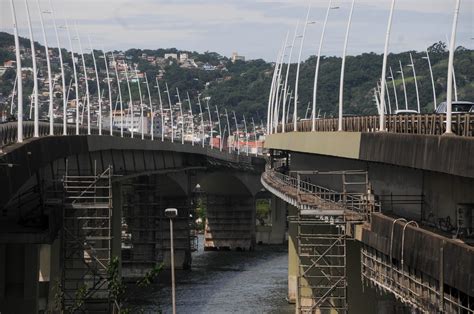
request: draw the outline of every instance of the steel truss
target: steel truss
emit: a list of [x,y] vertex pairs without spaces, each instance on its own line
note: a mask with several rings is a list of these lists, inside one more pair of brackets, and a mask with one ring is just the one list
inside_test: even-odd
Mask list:
[[62,249],[63,257],[62,278],[61,282],[63,309],[72,312],[87,312],[95,305],[99,305],[101,309],[109,306],[109,299],[107,275],[111,260],[112,240],[112,166],[101,173],[88,176],[70,175],[66,172],[63,180],[64,196],[62,235]]

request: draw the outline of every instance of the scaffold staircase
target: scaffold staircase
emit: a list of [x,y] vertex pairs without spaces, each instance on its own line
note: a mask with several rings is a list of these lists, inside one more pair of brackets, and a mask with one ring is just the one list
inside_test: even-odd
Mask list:
[[317,310],[322,311],[337,311],[337,313],[347,313],[347,287],[346,264],[346,244],[345,223],[344,216],[332,216],[321,219],[321,216],[316,215],[309,210],[299,210],[297,222],[298,235],[297,235],[299,263],[297,282],[298,288],[298,305],[299,313],[313,313]]
[[[297,215],[289,217],[291,223],[296,224],[297,228],[297,252],[298,256],[297,291],[297,304],[299,313],[348,313],[347,286],[347,251],[346,242],[352,235],[354,224],[362,224],[369,221],[371,212],[380,210],[371,191],[367,172],[358,170],[321,172],[317,171],[291,171],[289,175],[270,169],[263,176],[262,184],[276,195],[297,208]],[[327,177],[332,182],[339,182],[340,186],[334,190],[312,183],[312,179],[317,179],[322,176]]]
[[112,166],[100,173],[88,176],[80,175],[69,175],[67,170],[63,180],[64,192],[64,200],[62,238],[63,266],[61,287],[63,309],[69,312],[108,312],[109,301],[107,273],[111,260],[112,238],[111,230],[112,216]]

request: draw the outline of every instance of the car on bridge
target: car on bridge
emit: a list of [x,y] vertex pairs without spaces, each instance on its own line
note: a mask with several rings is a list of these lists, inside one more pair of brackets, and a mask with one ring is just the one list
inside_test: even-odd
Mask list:
[[397,115],[406,115],[419,114],[419,112],[415,110],[405,109],[401,109],[399,110],[395,110],[394,114]]
[[[453,114],[474,113],[474,103],[469,101],[453,101],[452,104],[452,112]],[[446,114],[447,110],[447,102],[443,102],[438,105],[438,106],[435,111],[435,113],[440,114]]]

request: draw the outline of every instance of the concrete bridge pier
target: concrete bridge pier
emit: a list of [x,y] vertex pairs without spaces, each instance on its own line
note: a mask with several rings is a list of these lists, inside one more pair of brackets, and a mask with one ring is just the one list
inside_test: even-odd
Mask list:
[[[288,227],[288,295],[287,299],[289,303],[295,304],[297,301],[297,283],[299,262],[297,246],[297,237],[298,233],[297,224],[289,222]],[[288,213],[289,217],[297,215],[297,208],[288,204]],[[298,308],[298,305],[295,307]]]
[[40,257],[40,245],[36,244],[0,244],[0,312],[12,314],[33,313],[37,313],[39,309],[40,284],[39,279]]
[[[169,207],[178,208],[178,216],[174,221],[174,234],[175,264],[177,268],[189,268],[191,264],[190,223],[189,218],[191,203],[187,189],[186,176],[157,175],[155,176],[141,176],[127,181],[124,185],[123,191],[122,254],[123,276],[127,278],[141,277],[155,265],[163,263],[168,268],[170,264],[170,240],[169,219],[164,216],[164,210]],[[177,176],[184,180],[176,182]],[[185,185],[183,190],[181,183]]]
[[204,250],[253,250],[255,242],[255,201],[253,197],[233,195],[207,195],[207,217],[205,229],[205,237]]
[[270,235],[269,244],[283,244],[286,238],[287,224],[287,213],[289,205],[285,202],[276,196],[271,196],[271,206],[270,210],[271,220],[271,226],[272,226]]
[[236,171],[218,171],[211,173],[207,173],[196,179],[199,183],[206,207],[206,216],[205,237],[204,250],[217,250],[221,249],[226,250],[253,250],[256,240],[256,233],[255,229],[256,221],[256,195],[262,190],[262,186],[260,182],[260,175],[256,173],[247,173]]

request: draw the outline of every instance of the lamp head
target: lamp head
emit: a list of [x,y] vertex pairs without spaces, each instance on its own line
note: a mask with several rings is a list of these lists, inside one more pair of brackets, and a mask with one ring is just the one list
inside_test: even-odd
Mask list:
[[169,208],[165,209],[165,216],[171,219],[176,217],[178,214],[178,212],[176,208]]

